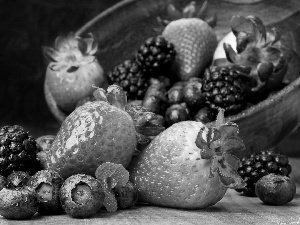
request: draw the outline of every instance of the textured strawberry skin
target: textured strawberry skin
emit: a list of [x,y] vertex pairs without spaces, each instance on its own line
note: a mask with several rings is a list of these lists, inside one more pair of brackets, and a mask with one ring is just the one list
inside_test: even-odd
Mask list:
[[170,207],[194,209],[207,207],[213,205],[222,199],[227,189],[220,183],[218,174],[211,178],[209,177],[211,160],[201,159],[200,150],[195,143],[196,138],[199,131],[204,125],[202,123],[193,121],[185,121],[173,125],[159,135],[155,137],[148,147],[139,155],[133,158],[129,168],[131,180],[138,189],[139,197],[141,201],[157,205]]
[[94,89],[91,84],[93,84],[98,87],[106,87],[106,80],[103,74],[103,69],[99,64],[97,60],[96,60],[91,63],[81,66],[74,72],[58,71],[51,70],[48,66],[46,73],[45,85],[47,85],[51,93],[57,104],[64,112],[68,113],[72,112],[75,108],[78,101],[83,98],[93,93]]
[[105,162],[111,162],[121,164],[126,168],[130,162],[136,146],[136,137],[134,124],[129,114],[116,107],[104,102],[98,101],[87,103],[73,111],[64,121],[57,135],[47,156],[42,160],[44,165],[48,169],[54,169],[58,171],[62,177],[66,178],[74,174],[82,173],[94,176],[98,166]]
[[216,35],[212,28],[205,22],[200,19],[194,18],[181,18],[183,19],[176,20],[169,23],[165,28],[162,35],[168,41],[174,44],[176,52],[175,62],[174,62],[172,70],[175,72],[180,80],[187,80],[191,77],[199,77],[204,70],[211,61],[215,50],[217,46],[217,40]]

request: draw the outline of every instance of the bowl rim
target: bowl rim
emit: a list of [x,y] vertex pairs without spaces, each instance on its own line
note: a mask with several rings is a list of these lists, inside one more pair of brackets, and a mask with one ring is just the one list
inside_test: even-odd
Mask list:
[[[230,116],[226,117],[226,121],[237,121],[242,120],[253,115],[253,114],[257,113],[262,110],[260,109],[266,108],[272,105],[276,104],[277,100],[279,100],[282,96],[287,95],[288,95],[292,92],[298,87],[300,90],[300,76],[294,80],[280,90],[274,94],[273,93],[272,98],[267,97],[269,98],[263,100],[248,108],[247,108],[235,115]],[[115,11],[124,7],[126,7],[131,4],[132,4],[137,2],[141,0],[122,0],[103,11],[80,27],[75,33],[76,35],[80,35],[82,34],[97,22],[97,21],[110,15]],[[300,11],[296,11],[287,16],[290,17],[299,12]],[[207,124],[209,125],[215,122],[214,121],[209,123]]]

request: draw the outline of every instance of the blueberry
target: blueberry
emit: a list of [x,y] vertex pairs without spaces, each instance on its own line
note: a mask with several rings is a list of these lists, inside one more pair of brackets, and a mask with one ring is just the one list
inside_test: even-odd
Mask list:
[[3,188],[0,192],[0,215],[7,219],[27,219],[33,216],[38,210],[38,202],[34,191],[26,187],[17,188],[19,187],[12,189],[7,188]]
[[118,205],[118,209],[126,209],[132,207],[137,202],[138,196],[138,192],[134,185],[129,181],[128,181],[126,185],[127,186],[118,187],[114,188],[113,191],[117,200]]
[[83,174],[77,174],[71,176],[65,180],[60,190],[60,199],[63,208],[69,216],[76,218],[87,218],[92,216],[98,212],[103,205],[104,197],[105,196],[101,185],[99,181],[91,176]]
[[185,103],[180,103],[182,104],[175,104],[170,106],[166,111],[165,115],[165,119],[168,125],[170,126],[176,123],[183,121],[189,120],[190,117],[188,109]]
[[59,214],[63,212],[62,207],[60,203],[59,197],[59,193],[60,187],[61,187],[64,180],[63,179],[59,174],[59,173],[53,170],[41,170],[34,174],[31,178],[28,183],[28,187],[32,189],[36,192],[38,201],[39,203],[39,213],[44,215],[55,214]]
[[194,117],[194,120],[198,122],[201,122],[205,124],[210,122],[214,120],[213,115],[213,114],[210,109],[211,108],[205,107],[202,108],[198,111]]
[[260,200],[269,205],[277,205],[275,206],[287,204],[288,202],[292,201],[296,193],[296,186],[294,182],[292,180],[285,176],[273,174],[269,174],[269,175],[262,177],[256,184],[255,191],[256,189],[256,194],[260,199]]

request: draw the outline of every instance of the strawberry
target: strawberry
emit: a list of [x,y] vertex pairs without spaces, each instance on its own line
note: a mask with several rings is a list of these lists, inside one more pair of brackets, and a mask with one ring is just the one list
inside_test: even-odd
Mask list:
[[[241,16],[233,16],[231,20],[231,28],[237,42],[232,46],[228,43],[224,42],[223,46],[225,51],[228,64],[242,71],[240,72],[254,84],[251,85],[247,84],[250,94],[254,94],[257,92],[270,91],[279,88],[288,69],[289,57],[289,52],[281,40],[281,36],[275,28],[269,28],[265,27],[262,21],[258,17],[252,16],[243,17]],[[244,72],[248,70],[248,74]]]
[[[50,109],[57,108],[66,114],[71,113],[75,108],[78,101],[84,97],[85,97],[93,93],[92,83],[93,84],[99,87],[106,87],[106,79],[103,73],[103,69],[94,55],[97,52],[98,46],[94,39],[93,35],[90,33],[88,38],[82,38],[71,32],[67,37],[59,37],[56,39],[54,48],[50,47],[43,47],[43,51],[46,58],[50,61],[47,67],[44,87],[45,89],[46,100],[50,108]],[[52,101],[54,101],[56,105],[54,107]]]
[[242,141],[238,136],[238,128],[236,124],[231,122],[225,123],[223,110],[220,110],[215,127],[207,128],[203,123],[194,121],[187,121],[176,123],[155,137],[149,145],[138,155],[134,157],[129,167],[130,177],[132,182],[138,190],[138,193],[141,201],[157,205],[170,207],[196,209],[203,208],[216,204],[224,195],[228,188],[235,188],[244,187],[243,179],[239,175],[237,171],[239,160],[232,153],[243,150],[245,147]]
[[205,2],[199,13],[196,14],[195,2],[192,2],[184,8],[182,13],[180,12],[171,4],[168,8],[168,12],[175,19],[166,26],[162,33],[162,35],[165,39],[173,44],[177,53],[172,68],[174,72],[179,80],[187,80],[192,77],[199,77],[212,59],[214,51],[217,45],[217,38],[215,33],[211,26],[205,21],[201,19],[202,15],[201,13],[207,5]]
[[[99,88],[93,93],[97,101],[88,102],[74,110],[64,121],[49,150],[40,152],[38,156],[45,169],[53,169],[58,171],[63,178],[65,178],[78,173],[82,173],[94,176],[95,171],[100,164],[107,162],[121,164],[125,167],[128,166],[135,151],[137,143],[136,131],[135,127],[137,127],[138,131],[144,135],[146,140],[148,135],[154,136],[161,132],[164,128],[151,122],[157,118],[155,114],[144,111],[140,113],[134,113],[129,108],[130,114],[125,111],[127,101],[125,92],[118,85],[112,85],[108,87],[107,92],[103,88]],[[149,127],[153,128],[150,133]]]

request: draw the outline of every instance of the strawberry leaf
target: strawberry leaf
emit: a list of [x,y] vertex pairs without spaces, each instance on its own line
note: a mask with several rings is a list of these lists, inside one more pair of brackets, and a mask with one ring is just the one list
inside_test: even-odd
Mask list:
[[207,4],[208,6],[208,1],[204,1],[200,9],[196,15],[197,18],[204,19],[205,16],[207,12],[207,7],[208,9]]
[[224,124],[225,124],[225,120],[224,113],[225,110],[223,109],[219,109],[219,110],[216,121],[215,127],[218,129]]
[[227,60],[232,63],[235,63],[237,60],[237,54],[233,49],[231,45],[227,43],[224,43],[223,46],[226,56]]
[[253,26],[254,30],[253,31],[255,32],[255,36],[258,38],[264,38],[262,39],[266,40],[266,29],[263,23],[260,18],[253,16],[247,16],[246,19],[248,19],[253,23],[254,27]]
[[42,47],[43,55],[44,53],[45,58],[49,60],[49,61],[56,62],[60,61],[61,57],[59,54],[59,52],[57,52],[54,48],[46,46],[44,47]]
[[96,91],[94,91],[93,96],[94,96],[96,100],[101,101],[108,102],[106,95],[106,91],[102,88],[99,88],[94,85],[92,85],[95,89],[96,87]]
[[278,32],[276,28],[270,28],[272,29],[268,29],[266,40],[267,44],[273,45],[281,39],[281,34]]
[[86,44],[87,47],[85,52],[81,52],[84,53],[85,53],[89,55],[93,55],[96,54],[96,53],[98,49],[98,44],[96,40],[95,42],[95,39],[92,33],[89,33],[88,35],[89,37],[83,39]]
[[176,9],[176,8],[173,4],[169,4],[167,8],[167,12],[169,17],[170,17],[171,20],[177,20],[183,17],[182,16],[182,15],[180,11]]
[[227,122],[229,123],[222,124],[219,128],[220,133],[221,131],[221,142],[222,142],[228,138],[229,137],[233,136],[237,136],[239,131],[238,125],[232,122]]
[[273,63],[269,62],[262,62],[264,63],[260,63],[256,66],[258,67],[258,71],[257,71],[259,76],[262,81],[267,81],[270,76],[272,75],[274,68]]
[[234,154],[232,153],[243,151],[245,150],[245,146],[242,140],[242,139],[237,136],[233,136],[224,140],[221,146],[223,154],[224,153],[229,153]]
[[185,18],[192,18],[194,15],[196,10],[195,5],[196,3],[193,1],[191,2],[186,6],[184,8],[182,13],[182,17]]
[[135,127],[137,132],[146,136],[156,136],[160,133],[166,129],[161,125],[156,123],[158,117],[159,116],[154,113],[150,112],[145,112],[139,115],[136,121]]
[[244,181],[235,169],[224,160],[225,161],[220,162],[221,164],[222,165],[218,167],[217,171],[219,175],[220,179],[220,180],[224,186],[228,188],[239,189],[245,187],[245,183]]
[[230,166],[236,170],[239,168],[240,162],[239,158],[233,155],[226,152],[223,155],[223,156],[225,160]]
[[252,24],[251,20],[245,18],[245,17],[237,15],[232,17],[230,22],[232,31],[236,35],[241,32],[246,33],[253,33],[253,22]]
[[126,94],[122,88],[122,87],[112,84],[114,85],[110,85],[107,89],[106,97],[107,97],[108,102],[112,105],[125,111],[125,107],[127,103],[127,98]]

